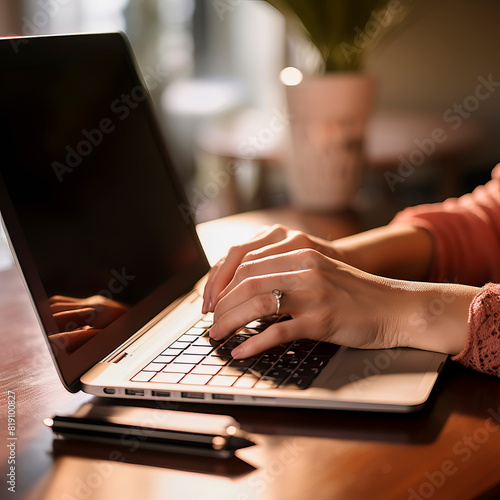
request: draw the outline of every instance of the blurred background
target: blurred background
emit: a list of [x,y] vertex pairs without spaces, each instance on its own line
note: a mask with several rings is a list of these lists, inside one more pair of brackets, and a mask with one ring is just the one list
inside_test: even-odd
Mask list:
[[[153,84],[150,90],[198,222],[236,212],[288,203],[285,184],[288,141],[286,101],[279,74],[284,67],[294,63],[307,73],[315,55],[288,29],[282,16],[262,0],[2,0],[0,4],[0,36],[122,30],[128,35],[142,71]],[[406,206],[461,194],[488,180],[492,168],[500,159],[500,86],[500,62],[498,58],[500,3],[493,0],[420,0],[412,5],[398,29],[367,55],[365,70],[375,77],[377,88],[374,116],[367,139],[368,161],[355,209],[367,216],[367,225],[385,224],[397,211]],[[398,170],[403,156],[418,148],[417,142],[431,136],[433,130],[459,112],[463,113],[457,136],[440,151],[428,155],[411,176],[402,178]],[[481,102],[467,101],[474,93],[481,77],[490,82],[490,96]],[[404,180],[395,183],[390,171]],[[472,111],[463,111],[464,103]]]

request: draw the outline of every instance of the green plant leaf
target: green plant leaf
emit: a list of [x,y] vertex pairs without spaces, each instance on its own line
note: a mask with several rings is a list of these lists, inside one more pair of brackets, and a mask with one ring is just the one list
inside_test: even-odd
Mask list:
[[[389,0],[265,0],[271,5],[280,11],[289,22],[298,23],[311,41],[317,48],[324,62],[325,71],[355,70],[360,68],[364,53],[386,27],[381,27],[378,19],[385,15]],[[364,32],[366,26],[371,17],[373,24],[377,22],[381,28],[377,30],[377,36],[371,36]],[[378,13],[377,19],[372,17],[374,11]]]

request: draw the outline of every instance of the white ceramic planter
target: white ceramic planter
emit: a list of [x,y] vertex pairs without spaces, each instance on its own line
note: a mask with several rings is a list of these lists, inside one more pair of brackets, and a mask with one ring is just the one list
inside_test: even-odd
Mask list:
[[287,87],[287,97],[289,110],[292,145],[292,156],[287,177],[290,200],[293,205],[303,209],[317,211],[340,211],[350,207],[357,193],[361,180],[364,161],[363,148],[364,134],[373,99],[374,83],[372,78],[362,73],[342,73],[326,75],[305,80],[297,86]]

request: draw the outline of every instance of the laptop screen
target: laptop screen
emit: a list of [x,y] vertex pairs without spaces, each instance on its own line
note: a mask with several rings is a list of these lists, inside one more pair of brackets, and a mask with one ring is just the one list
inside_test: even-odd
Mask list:
[[111,351],[183,293],[188,292],[209,268],[191,221],[183,216],[184,199],[152,114],[149,97],[137,75],[124,38],[119,34],[30,37],[21,43],[6,39],[0,41],[0,123],[1,179],[0,206],[4,221],[64,381],[68,387],[74,388],[80,375]]

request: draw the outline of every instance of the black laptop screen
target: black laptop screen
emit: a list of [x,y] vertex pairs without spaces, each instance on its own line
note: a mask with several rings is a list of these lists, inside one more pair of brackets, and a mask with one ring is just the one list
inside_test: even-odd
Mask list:
[[185,205],[152,115],[148,97],[137,76],[121,34],[34,38],[16,46],[9,40],[0,40],[0,167],[3,183],[0,203],[3,217],[45,329],[49,337],[66,384],[70,387],[81,374],[182,293],[188,291],[207,270],[208,266],[191,222],[184,217],[180,207]]

